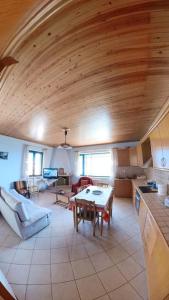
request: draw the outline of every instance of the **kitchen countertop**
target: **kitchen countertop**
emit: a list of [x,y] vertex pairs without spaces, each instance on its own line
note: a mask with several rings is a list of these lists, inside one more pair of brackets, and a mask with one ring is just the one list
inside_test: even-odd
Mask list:
[[162,196],[157,193],[142,193],[140,189],[139,190],[139,186],[142,186],[147,185],[147,182],[148,181],[135,179],[136,180],[132,180],[133,184],[138,191],[141,197],[145,202],[145,203],[150,211],[156,222],[168,245],[169,247],[169,207],[165,207],[163,203],[166,196]]

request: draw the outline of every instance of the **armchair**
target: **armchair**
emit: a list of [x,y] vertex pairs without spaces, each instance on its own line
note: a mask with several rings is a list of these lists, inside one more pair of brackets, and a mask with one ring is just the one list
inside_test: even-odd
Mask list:
[[72,189],[71,191],[76,194],[78,193],[80,188],[83,187],[87,187],[89,185],[93,185],[93,180],[91,178],[87,177],[81,177],[78,181],[77,183],[73,184],[72,185]]
[[27,186],[27,182],[25,181],[15,181],[14,183],[13,181],[14,188],[17,192],[27,198],[30,198],[30,194],[29,190]]

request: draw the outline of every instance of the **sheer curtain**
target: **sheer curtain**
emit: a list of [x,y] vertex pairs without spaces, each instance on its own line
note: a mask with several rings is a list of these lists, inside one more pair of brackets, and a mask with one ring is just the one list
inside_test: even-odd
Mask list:
[[77,179],[80,175],[80,154],[77,150],[75,153],[74,162],[74,174]]
[[22,178],[27,180],[29,173],[29,147],[30,149],[29,145],[24,145],[23,151],[23,155],[22,170]]
[[111,185],[114,185],[114,180],[116,176],[117,168],[117,149],[113,148],[111,150],[111,172],[110,181]]

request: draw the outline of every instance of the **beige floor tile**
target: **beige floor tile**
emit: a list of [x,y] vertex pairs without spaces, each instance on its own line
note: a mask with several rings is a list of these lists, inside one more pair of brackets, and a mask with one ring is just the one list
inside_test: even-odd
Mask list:
[[146,273],[144,272],[143,272],[137,276],[132,280],[130,282],[131,284],[137,291],[145,300],[148,299],[147,283],[146,277]]
[[108,295],[104,295],[104,296],[97,298],[97,300],[110,300],[109,296]]
[[107,251],[107,253],[114,263],[116,264],[127,258],[129,255],[127,251],[120,245],[119,245],[115,247],[110,250]]
[[60,237],[52,237],[51,240],[51,249],[63,248],[67,246],[66,241],[64,238]]
[[50,270],[50,265],[31,265],[29,277],[28,284],[49,284],[51,283]]
[[32,264],[49,264],[51,263],[50,256],[51,256],[50,254],[50,250],[34,250],[33,253],[32,260]]
[[33,250],[27,250],[21,249],[17,249],[16,253],[13,260],[13,263],[18,264],[31,264],[32,254]]
[[0,269],[6,277],[7,274],[10,266],[10,264],[8,263],[1,263],[0,261]]
[[53,284],[52,286],[52,290],[53,300],[80,300],[79,294],[75,283],[74,281],[69,281],[71,282],[67,282],[59,284]]
[[95,270],[92,264],[88,258],[85,258],[85,259],[74,261],[71,262],[73,271],[74,273],[75,279],[81,278],[84,277],[91,275],[95,273]]
[[139,264],[144,268],[146,267],[145,262],[144,250],[142,249],[139,250],[132,255],[132,258]]
[[4,247],[14,248],[18,248],[19,245],[21,241],[21,238],[17,237],[18,236],[13,236],[9,235],[5,240],[3,244]]
[[127,234],[126,233],[126,232],[120,230],[118,231],[112,235],[112,239],[113,237],[118,243],[122,243],[130,239],[131,237]]
[[51,285],[28,285],[26,295],[26,300],[52,300],[51,289]]
[[19,285],[13,284],[11,285],[16,296],[18,300],[25,300],[26,294],[26,287],[28,286],[24,285]]
[[142,245],[139,240],[134,237],[130,239],[129,240],[122,243],[123,248],[131,255],[135,253],[137,251],[142,247]]
[[11,263],[13,260],[16,253],[16,249],[13,249],[2,247],[0,249],[0,262],[7,263]]
[[79,279],[76,281],[77,285],[80,295],[81,299],[84,300],[91,300],[99,297],[103,295],[105,295],[105,291],[100,281],[96,275],[93,275],[88,277],[80,279]]
[[126,281],[126,279],[125,279],[117,268],[116,266],[110,268],[98,273],[98,275],[103,285],[107,292],[113,291],[115,289],[119,287],[125,283]]
[[126,284],[122,286],[109,294],[111,300],[120,300],[124,299],[129,300],[141,300],[140,296],[136,293],[136,291],[128,284]]
[[70,259],[71,261],[78,260],[85,258],[89,257],[88,256],[87,252],[84,246],[82,245],[76,245],[78,246],[70,247],[69,248],[69,253]]
[[9,283],[18,284],[27,284],[28,277],[29,273],[30,266],[28,265],[21,265],[14,264],[10,265],[9,271],[7,275],[7,280],[8,278]]
[[66,247],[64,248],[51,249],[51,263],[57,263],[68,262],[69,260],[69,253],[67,248]]
[[35,245],[36,238],[32,237],[34,238],[27,239],[29,240],[21,241],[21,242],[18,247],[19,248],[23,249],[32,250],[34,249]]
[[67,262],[67,263],[52,264],[51,266],[52,278],[52,283],[59,283],[74,280],[74,277],[72,269],[71,264]]
[[99,253],[92,256],[90,258],[97,272],[98,272],[107,268],[111,267],[113,264],[113,263],[109,257],[104,251],[103,253]]
[[91,242],[87,242],[85,245],[85,247],[89,256],[93,255],[97,253],[104,252],[104,250],[102,246],[97,241],[93,241]]
[[125,260],[121,262],[117,265],[121,272],[125,277],[128,280],[130,280],[138,274],[143,270],[143,268],[135,262],[135,260],[130,257]]
[[45,250],[50,250],[50,246],[51,242],[50,238],[37,238],[35,244],[35,249],[43,250],[47,249]]

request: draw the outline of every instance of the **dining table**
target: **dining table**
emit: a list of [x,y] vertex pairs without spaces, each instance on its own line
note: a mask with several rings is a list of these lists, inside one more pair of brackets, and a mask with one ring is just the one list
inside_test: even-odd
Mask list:
[[112,207],[113,195],[113,186],[103,187],[91,185],[89,186],[88,186],[77,194],[70,198],[69,203],[69,207],[73,212],[73,216],[74,222],[75,224],[75,199],[91,201],[95,201],[96,211],[102,213],[103,219],[108,222],[109,227],[110,225],[110,220]]

